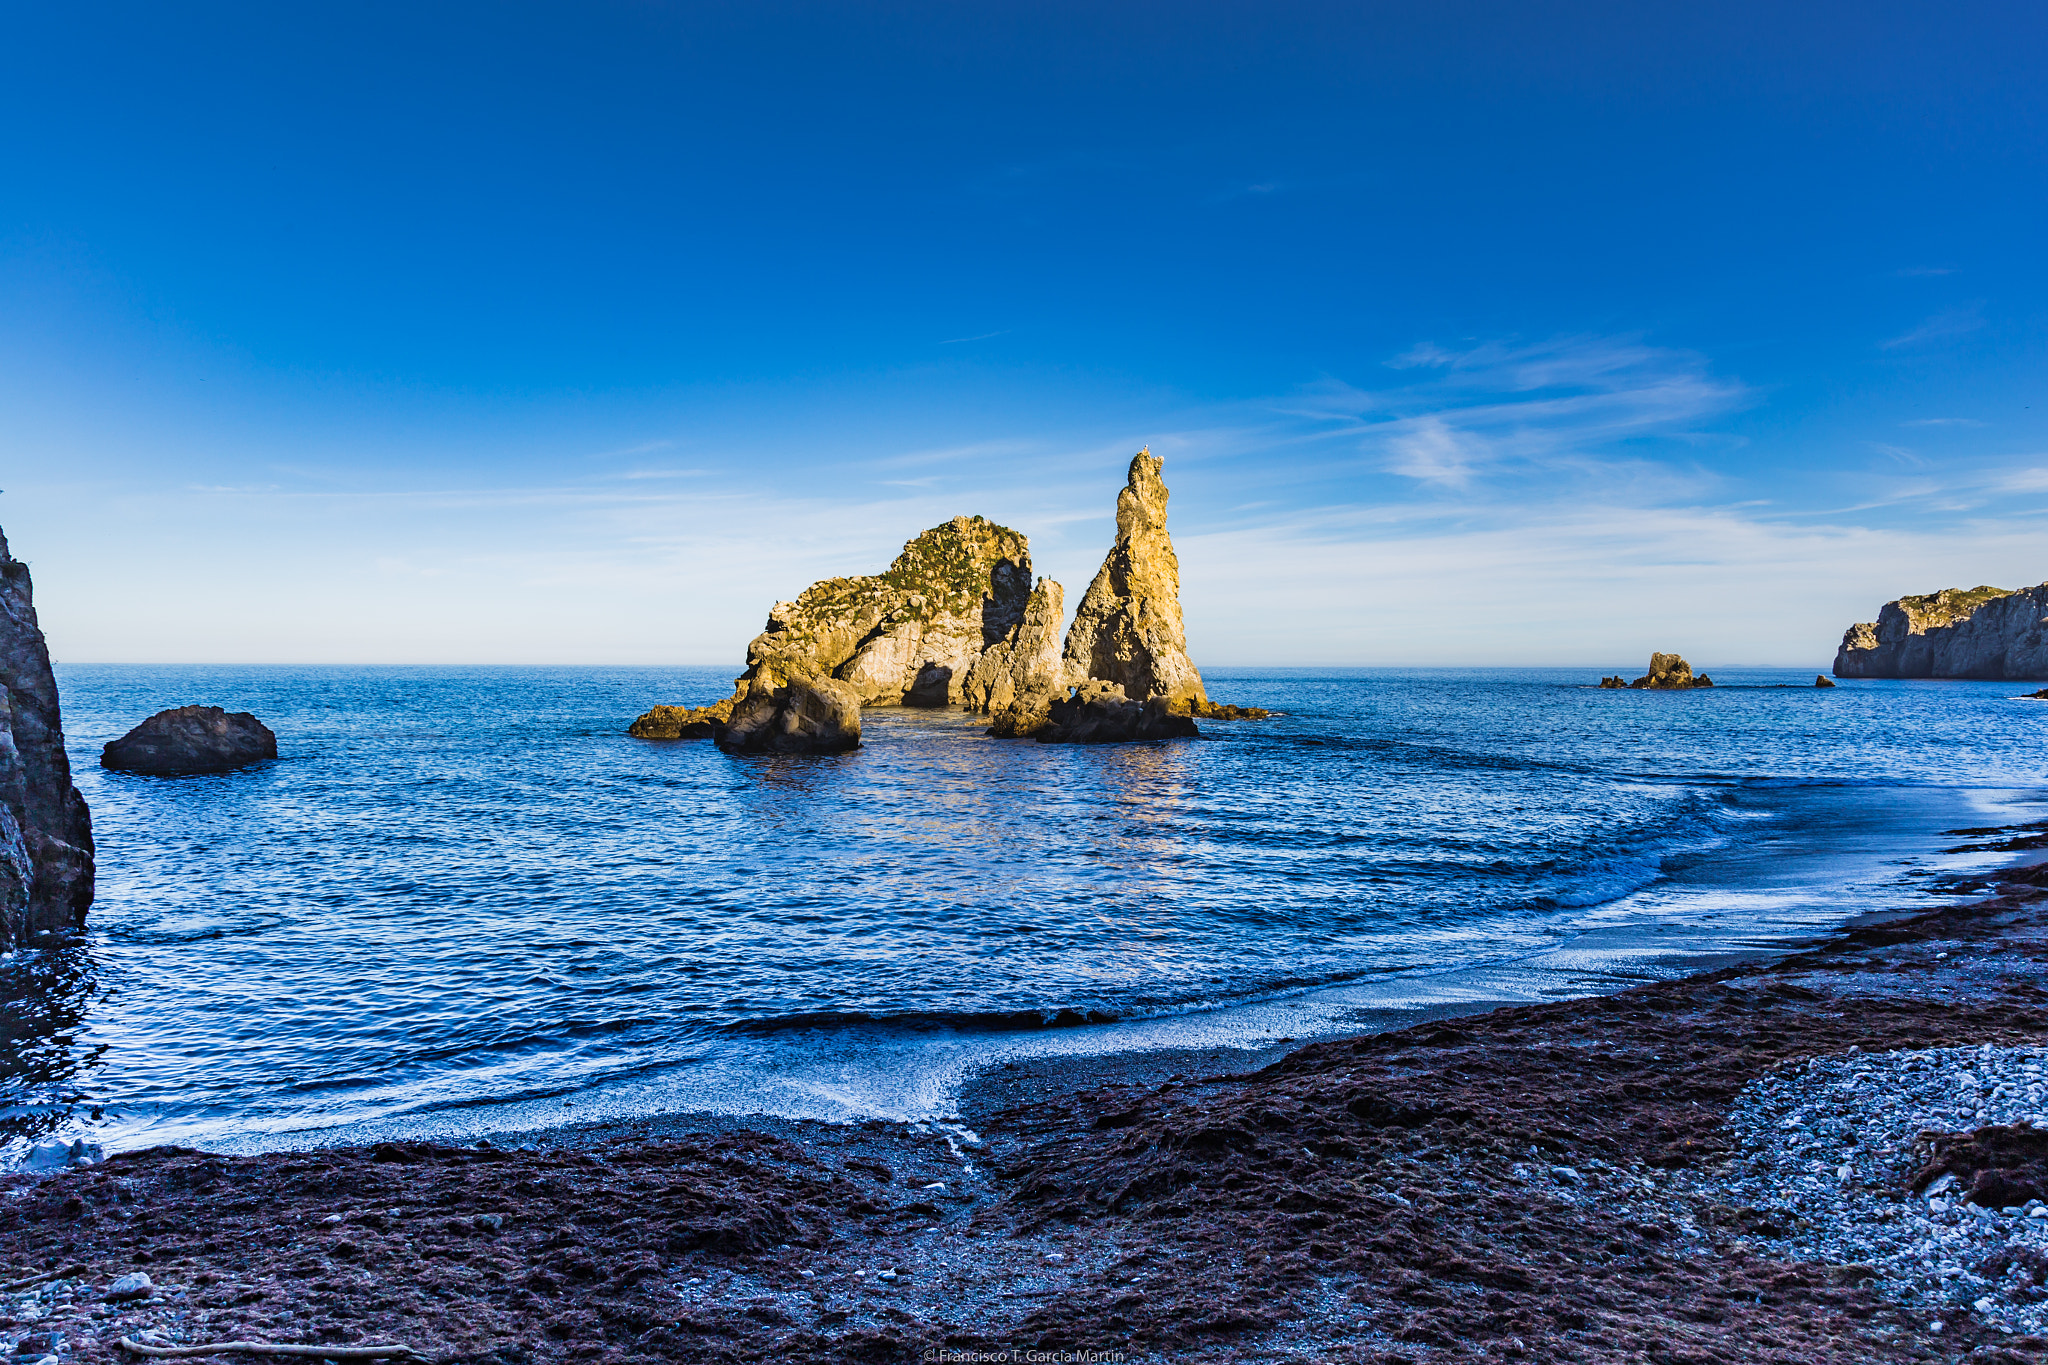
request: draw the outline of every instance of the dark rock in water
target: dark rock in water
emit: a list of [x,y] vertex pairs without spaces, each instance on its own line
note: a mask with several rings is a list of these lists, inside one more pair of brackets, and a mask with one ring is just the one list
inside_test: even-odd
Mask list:
[[251,713],[229,713],[218,707],[193,705],[161,711],[104,747],[100,764],[109,769],[164,776],[224,773],[278,756],[275,734]]
[[0,940],[19,945],[44,932],[82,928],[94,893],[94,849],[89,811],[71,779],[64,745],[56,684],[32,602],[32,586],[28,566],[10,556],[4,534],[0,534]]
[[1814,688],[1832,688],[1837,685],[1830,679],[1824,675],[1817,675],[1814,684]]
[[1626,679],[1618,675],[1602,677],[1598,687],[1604,689],[1626,689],[1629,685]]
[[1629,684],[1632,689],[1676,690],[1714,686],[1712,679],[1703,674],[1695,677],[1689,664],[1677,654],[1653,653],[1648,673]]
[[2048,700],[2048,687],[2031,694],[2025,694],[2022,699],[2031,699]]
[[1833,667],[1834,676],[1864,678],[1949,678],[2012,681],[2048,678],[2048,582],[2012,592],[1987,585],[1968,590],[1950,589],[1897,599],[1884,605],[1876,622],[1855,624],[1846,630]]
[[667,740],[713,738],[719,725],[728,721],[738,699],[735,695],[703,707],[691,708],[658,704],[637,718],[628,729],[629,735],[642,739]]
[[862,694],[845,681],[829,678],[796,679],[776,688],[757,679],[734,705],[729,720],[719,725],[714,737],[720,749],[734,753],[838,753],[860,747]]
[[1056,699],[1050,692],[1030,692],[1018,696],[995,712],[988,732],[990,736],[1006,738],[1031,738],[1051,725],[1051,706]]
[[1076,687],[1071,697],[1049,703],[1049,723],[1035,734],[1039,742],[1089,744],[1117,743],[1200,736],[1192,717],[1174,713],[1168,696],[1154,696],[1141,703],[1128,698],[1119,684],[1095,680]]
[[[1189,708],[1186,714],[1203,719],[1220,720],[1257,720],[1269,718],[1270,713],[1267,709],[1214,702],[1206,700]],[[1178,707],[1170,703],[1176,714],[1182,714]]]

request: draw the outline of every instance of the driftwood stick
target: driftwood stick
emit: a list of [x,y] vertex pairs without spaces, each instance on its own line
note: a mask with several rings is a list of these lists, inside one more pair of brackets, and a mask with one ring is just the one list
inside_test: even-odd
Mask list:
[[59,1270],[30,1276],[29,1277],[0,1285],[0,1292],[10,1292],[63,1278],[88,1273],[89,1267],[82,1265],[72,1265]]
[[148,1357],[197,1357],[228,1353],[239,1353],[263,1356],[320,1359],[338,1361],[377,1360],[397,1357],[420,1359],[426,1358],[407,1345],[340,1346],[296,1343],[268,1343],[237,1341],[209,1343],[185,1346],[153,1346],[124,1335],[117,1343],[125,1350]]

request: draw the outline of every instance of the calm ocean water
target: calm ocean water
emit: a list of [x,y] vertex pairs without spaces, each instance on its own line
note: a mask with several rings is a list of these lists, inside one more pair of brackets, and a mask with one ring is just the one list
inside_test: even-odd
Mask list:
[[[1002,1057],[1196,1043],[1251,1045],[1354,1028],[1419,1004],[1579,993],[1681,968],[1681,956],[1784,940],[1867,910],[1925,903],[1930,873],[1989,861],[1945,854],[1944,829],[2038,817],[2048,780],[2048,704],[2014,701],[2014,685],[1873,682],[1815,691],[1811,672],[1713,671],[1729,687],[1672,696],[1589,689],[1601,670],[1214,672],[1212,694],[1285,712],[1267,723],[1207,724],[1208,742],[1083,749],[991,740],[960,713],[869,712],[865,748],[849,756],[730,759],[706,743],[636,742],[622,730],[647,703],[706,700],[728,687],[729,669],[65,667],[59,670],[73,757],[100,839],[100,889],[86,945],[5,958],[7,1078],[15,1121],[43,1116],[117,1147],[168,1141],[246,1148],[402,1132],[482,1131],[662,1110],[943,1118],[962,1075]],[[195,701],[254,711],[279,733],[281,760],[234,776],[164,780],[103,772],[98,747],[157,709]]]

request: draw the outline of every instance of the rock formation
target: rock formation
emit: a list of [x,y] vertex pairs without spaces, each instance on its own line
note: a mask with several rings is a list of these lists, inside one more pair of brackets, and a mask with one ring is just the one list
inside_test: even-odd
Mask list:
[[1034,732],[1039,742],[1089,744],[1115,743],[1200,736],[1192,717],[1173,711],[1167,698],[1159,695],[1142,701],[1128,698],[1120,684],[1093,679],[1074,688],[1071,697],[1050,701],[1046,723]]
[[1677,654],[1652,653],[1648,674],[1627,685],[1633,689],[1674,690],[1711,687],[1715,684],[1704,674],[1695,677],[1688,663]]
[[667,740],[713,738],[718,727],[729,719],[738,698],[736,694],[711,704],[695,708],[666,705],[656,705],[633,722],[628,731],[631,736],[644,739]]
[[1005,639],[1023,622],[1033,587],[1027,538],[983,518],[961,516],[915,537],[883,575],[828,579],[812,585],[793,602],[776,603],[765,631],[750,644],[744,684],[762,680],[776,686],[793,679],[826,677],[848,682],[864,705],[945,705],[964,701],[967,676],[987,648]]
[[[821,580],[791,601],[774,603],[765,629],[749,646],[747,666],[730,698],[698,709],[658,705],[635,720],[628,733],[644,738],[712,738],[733,751],[839,751],[859,745],[859,706],[941,706],[970,700],[970,674],[984,697],[1034,659],[1036,646],[1019,642],[1034,602],[1049,609],[1055,633],[1061,608],[1059,586],[1047,580],[1034,592],[1026,537],[979,517],[960,516],[912,539],[884,574]],[[856,710],[850,719],[840,714],[841,689],[812,686],[821,682],[842,683]],[[1003,648],[1002,662],[976,669],[991,648]]]
[[[1166,714],[1224,719],[1263,719],[1262,709],[1211,704],[1187,652],[1180,608],[1178,562],[1165,528],[1167,497],[1159,459],[1142,450],[1133,460],[1118,502],[1117,539],[1060,645],[1064,591],[1050,578],[1033,583],[1027,542],[1022,535],[977,517],[958,517],[915,538],[883,575],[822,580],[793,601],[774,604],[765,631],[749,645],[748,666],[731,698],[705,707],[656,706],[634,721],[628,733],[648,739],[716,738],[723,747],[756,748],[778,735],[773,747],[846,748],[858,742],[859,720],[821,719],[838,708],[838,691],[801,692],[797,684],[843,682],[859,706],[958,704],[993,717],[989,734],[1007,737],[1079,734],[1079,711],[1058,726],[1052,710],[1083,684],[1109,683],[1130,713],[1119,721],[1094,713],[1084,728],[1092,737],[1122,727],[1149,739],[1167,732],[1154,722],[1134,719],[1154,700]],[[1092,699],[1108,706],[1111,699],[1098,688]]]
[[757,684],[733,706],[729,720],[717,726],[714,738],[721,749],[733,753],[835,753],[859,748],[861,699],[852,684],[828,677],[791,680],[779,688]]
[[1178,560],[1166,529],[1168,490],[1159,476],[1163,462],[1146,449],[1134,456],[1117,503],[1117,539],[1078,607],[1064,647],[1064,680],[1070,687],[1093,680],[1117,683],[1128,697],[1139,702],[1162,697],[1170,709],[1182,714],[1198,711],[1207,703],[1201,676],[1188,657],[1179,593]]
[[64,746],[57,690],[45,642],[34,611],[29,567],[11,557],[4,534],[0,534],[0,928],[8,945],[23,945],[42,933],[82,928],[94,894],[94,851],[89,811],[72,781]]
[[2048,583],[2014,592],[1984,585],[1971,590],[1947,589],[1924,595],[1903,597],[1883,606],[1876,622],[1852,625],[1844,635],[1832,671],[1837,678],[1942,678],[2011,681],[2048,678]]
[[1629,685],[1627,680],[1619,675],[1603,677],[1598,685],[1602,689],[1626,689]]
[[1832,688],[1837,685],[1825,675],[1817,675],[1814,684],[1814,688]]
[[276,735],[251,713],[229,713],[216,706],[190,705],[158,712],[103,748],[101,763],[104,768],[160,776],[219,774],[277,757]]
[[1006,637],[989,647],[969,670],[964,685],[964,700],[969,710],[987,714],[1000,713],[1021,698],[1042,696],[1048,701],[1061,692],[1064,668],[1059,632],[1063,621],[1063,588],[1052,579],[1040,579],[1027,601],[1021,621]]

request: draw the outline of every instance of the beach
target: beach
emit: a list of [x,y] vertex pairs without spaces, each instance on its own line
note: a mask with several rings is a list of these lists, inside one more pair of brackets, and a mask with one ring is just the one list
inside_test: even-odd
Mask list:
[[[1922,1296],[1882,1266],[1817,1258],[1801,1230],[1831,1193],[1734,1204],[1754,1155],[1732,1139],[1728,1120],[1755,1087],[1798,1080],[1810,1059],[2037,1048],[2048,1039],[2048,871],[2024,861],[2043,838],[2031,828],[1978,838],[2023,860],[1986,880],[1984,898],[1922,914],[1877,915],[1792,954],[1577,1001],[1508,1008],[1298,1048],[1252,1074],[1206,1072],[1195,1054],[1162,1079],[1160,1058],[996,1069],[963,1094],[960,1125],[670,1119],[486,1139],[477,1147],[405,1142],[237,1157],[158,1147],[49,1176],[9,1175],[0,1194],[0,1259],[23,1275],[63,1271],[60,1280],[10,1295],[15,1325],[63,1334],[75,1359],[115,1358],[118,1338],[157,1329],[160,1341],[402,1342],[438,1360],[1045,1360],[2014,1361],[2040,1358],[2048,1337],[1999,1326],[2039,1293],[2017,1273],[1992,1313]],[[1924,1152],[1864,1150],[1843,1186],[1927,1221],[1910,1184]],[[150,1299],[107,1303],[105,1287],[138,1269],[155,1281]],[[2022,1241],[2048,1221],[2020,1217],[1981,1233]]]

